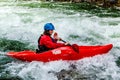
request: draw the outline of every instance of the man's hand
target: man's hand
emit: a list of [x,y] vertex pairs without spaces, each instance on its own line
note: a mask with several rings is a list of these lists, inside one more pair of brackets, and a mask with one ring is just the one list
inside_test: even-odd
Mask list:
[[53,38],[60,41],[61,40],[62,40],[59,36],[58,38],[58,34],[55,32],[53,36]]

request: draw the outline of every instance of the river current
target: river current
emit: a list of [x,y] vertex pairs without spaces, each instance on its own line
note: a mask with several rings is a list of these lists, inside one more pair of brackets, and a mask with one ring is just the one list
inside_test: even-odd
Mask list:
[[[118,65],[117,67],[116,61],[120,55],[120,23],[120,17],[113,18],[111,17],[99,17],[91,14],[80,12],[75,12],[72,10],[66,10],[64,9],[60,11],[58,9],[36,8],[31,8],[23,6],[16,6],[19,2],[10,1],[8,2],[0,2],[0,49],[0,80],[120,80],[120,69]],[[32,62],[24,62],[16,60],[6,56],[4,55],[9,51],[15,51],[15,49],[10,48],[14,46],[23,48],[19,50],[23,50],[27,44],[28,49],[33,49],[37,48],[37,41],[40,35],[43,31],[43,27],[45,23],[50,22],[55,25],[55,26],[55,31],[58,32],[60,37],[65,40],[71,43],[71,44],[75,43],[81,45],[102,45],[111,43],[113,46],[112,50],[106,54],[102,55],[98,55],[96,56],[75,61],[55,61],[46,63],[34,61]],[[67,13],[71,12],[75,14],[65,14],[67,11]],[[25,3],[31,3],[29,2],[22,2]],[[25,45],[21,43],[25,43],[26,45]],[[7,44],[5,43],[8,42]]]

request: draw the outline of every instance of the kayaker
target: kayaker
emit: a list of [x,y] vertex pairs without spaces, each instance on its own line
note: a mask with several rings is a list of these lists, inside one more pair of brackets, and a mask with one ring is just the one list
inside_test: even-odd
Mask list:
[[46,51],[60,47],[70,44],[68,42],[64,43],[58,43],[57,41],[62,39],[60,38],[56,35],[56,37],[55,35],[53,39],[51,36],[53,33],[55,29],[54,25],[51,23],[46,23],[44,26],[44,30],[43,34],[39,37],[38,42],[38,49],[36,51],[37,53]]

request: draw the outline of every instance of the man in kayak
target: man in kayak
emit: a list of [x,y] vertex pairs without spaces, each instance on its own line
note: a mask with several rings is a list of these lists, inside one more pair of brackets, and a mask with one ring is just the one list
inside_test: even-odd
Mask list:
[[39,37],[38,42],[38,49],[36,51],[37,53],[46,51],[60,47],[70,44],[68,42],[62,43],[58,43],[56,42],[62,39],[60,38],[56,35],[55,34],[53,39],[51,36],[53,33],[55,29],[53,24],[51,23],[46,23],[44,26],[44,30],[43,34]]

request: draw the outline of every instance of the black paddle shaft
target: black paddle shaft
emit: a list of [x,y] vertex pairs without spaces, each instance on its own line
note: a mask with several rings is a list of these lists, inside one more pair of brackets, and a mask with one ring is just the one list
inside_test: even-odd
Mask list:
[[[71,46],[75,52],[79,53],[79,46],[76,44],[70,45],[72,44],[68,44],[68,46]],[[66,43],[67,42],[61,39],[62,42]]]

